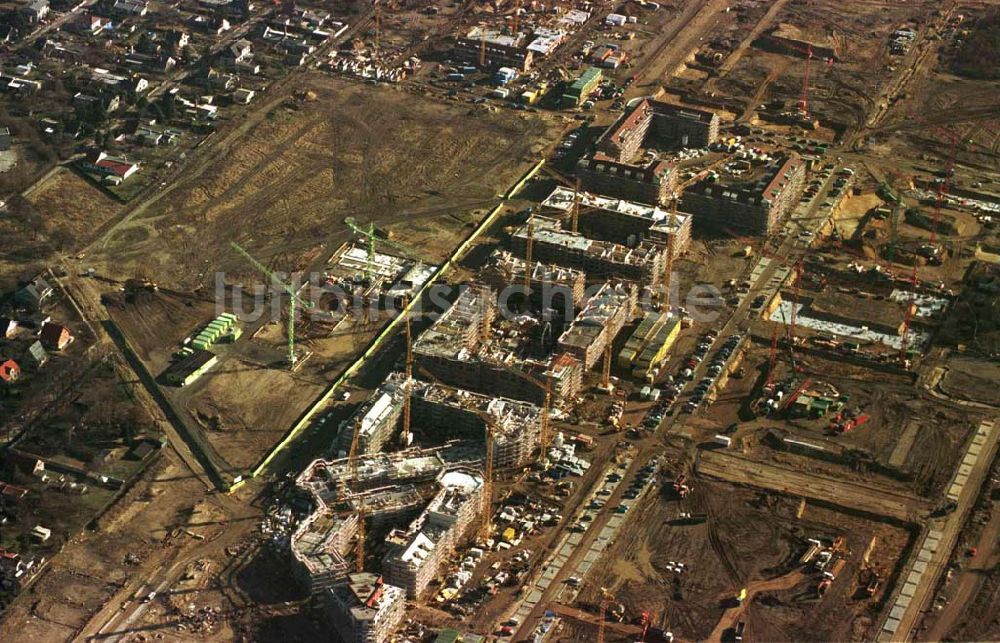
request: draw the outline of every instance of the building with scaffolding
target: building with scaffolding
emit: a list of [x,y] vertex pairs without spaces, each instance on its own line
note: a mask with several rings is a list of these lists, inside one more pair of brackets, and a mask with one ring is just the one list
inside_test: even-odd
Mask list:
[[[363,508],[367,530],[393,531],[401,524],[407,524],[423,512],[438,512],[443,498],[453,498],[457,482],[473,480],[481,487],[483,477],[477,470],[462,462],[446,462],[440,449],[411,449],[390,454],[363,455],[358,458],[356,478],[347,458],[314,461],[296,478],[296,485],[309,499],[313,510],[294,530],[289,542],[293,575],[313,596],[323,596],[346,578],[353,562],[349,564],[358,530],[358,513]],[[466,522],[474,519],[463,513],[459,517]]]
[[438,480],[440,489],[424,510],[408,527],[391,531],[386,540],[390,550],[383,560],[383,573],[387,581],[404,589],[409,598],[419,598],[430,583],[440,574],[442,566],[446,564],[458,545],[469,533],[481,516],[484,488],[482,475],[469,469],[453,469],[442,474]]
[[593,280],[625,279],[654,287],[662,281],[666,259],[666,249],[663,244],[641,239],[634,248],[612,242],[589,239],[581,234],[563,230],[558,220],[535,215],[530,221],[518,227],[512,235],[513,253],[524,256],[529,235],[532,239],[533,256],[543,261],[550,262],[582,270]]
[[[525,466],[540,439],[542,411],[539,405],[489,394],[482,394],[451,386],[414,379],[411,384],[411,433],[439,443],[454,440],[485,441],[487,417],[494,425],[494,466],[500,468]],[[369,447],[387,439],[374,439],[372,435],[393,436],[400,432],[406,384],[405,374],[393,372],[372,397],[381,400],[374,406],[367,404],[343,423],[335,444],[340,453],[347,455],[355,431],[360,430],[358,454],[375,453]],[[371,416],[371,409],[379,408],[377,416]],[[558,364],[554,370],[566,368]],[[400,484],[398,479],[391,484]]]
[[512,468],[525,466],[531,462],[532,455],[539,444],[542,425],[542,409],[537,405],[505,398],[474,393],[466,390],[414,380],[412,388],[412,421],[416,432],[431,431],[437,440],[459,439],[466,440],[480,438],[485,441],[487,419],[493,425],[493,463],[496,468]]
[[536,51],[528,47],[530,40],[524,33],[509,34],[482,26],[475,26],[463,36],[456,37],[452,53],[454,59],[472,65],[479,65],[481,55],[483,59],[483,66],[487,69],[497,69],[503,67],[510,67],[522,72],[530,71]]
[[753,171],[750,176],[729,177],[712,174],[684,190],[679,207],[693,215],[695,224],[703,229],[719,232],[766,235],[776,231],[782,218],[796,205],[806,182],[806,162],[795,152],[775,158]]
[[[413,344],[414,358],[419,371],[428,373],[442,383],[480,393],[526,401],[539,405],[544,404],[545,386],[550,386],[554,403],[577,396],[582,385],[582,369],[578,361],[567,355],[551,352],[555,345],[552,321],[526,314],[496,316],[486,312],[494,309],[493,292],[488,288],[465,289],[456,300]],[[535,277],[551,279],[552,290],[565,285],[565,290],[557,293],[572,315],[573,301],[583,300],[582,273],[536,264]],[[492,264],[497,273],[493,275],[498,285],[517,270],[513,257],[505,253],[505,261]],[[519,279],[523,279],[524,261],[520,261]],[[484,329],[484,315],[491,321]]]
[[[553,309],[561,314],[579,305],[583,301],[586,284],[586,275],[583,271],[550,263],[536,262],[532,263],[528,277],[533,289],[529,295],[532,304],[539,309]],[[525,282],[525,260],[505,250],[499,249],[492,253],[478,273],[480,280],[497,292],[502,292],[508,288],[523,286]]]
[[559,338],[558,343],[561,349],[580,360],[586,369],[591,369],[603,355],[606,349],[625,325],[632,320],[637,306],[637,289],[633,284],[616,283],[608,283],[592,296],[570,326]]
[[344,643],[381,643],[389,640],[405,616],[405,591],[401,588],[387,583],[377,574],[364,572],[351,574],[328,590],[325,603],[327,619]]
[[579,228],[588,238],[594,238],[634,247],[644,238],[658,243],[667,243],[669,236],[673,235],[673,255],[675,259],[686,251],[690,241],[691,215],[679,212],[675,213],[672,226],[669,211],[660,207],[582,192],[577,193],[573,190],[559,186],[542,202],[542,207],[563,213],[570,213],[576,200],[580,203]]
[[663,160],[653,158],[644,164],[642,162],[633,164],[619,161],[599,152],[591,156],[581,158],[577,163],[575,173],[581,180],[583,189],[605,195],[642,203],[664,205],[672,198],[677,181],[676,164]]

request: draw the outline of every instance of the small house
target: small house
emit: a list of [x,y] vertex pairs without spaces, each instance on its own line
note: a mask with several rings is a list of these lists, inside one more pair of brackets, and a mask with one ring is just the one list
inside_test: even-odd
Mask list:
[[69,329],[63,325],[50,322],[43,325],[40,334],[40,340],[44,347],[49,350],[62,350],[75,339]]
[[13,359],[7,359],[6,361],[0,362],[0,382],[10,384],[14,382],[19,378],[21,371],[20,367]]
[[235,103],[242,104],[249,104],[255,95],[255,91],[250,89],[240,88],[233,93],[233,99]]
[[14,300],[16,305],[32,310],[39,310],[52,295],[54,291],[44,278],[38,276],[26,284],[19,290],[14,293]]
[[13,338],[17,331],[19,325],[17,321],[13,319],[0,317],[0,339],[9,339]]
[[30,345],[23,358],[23,361],[35,369],[39,369],[49,360],[49,355],[40,341],[36,341]]

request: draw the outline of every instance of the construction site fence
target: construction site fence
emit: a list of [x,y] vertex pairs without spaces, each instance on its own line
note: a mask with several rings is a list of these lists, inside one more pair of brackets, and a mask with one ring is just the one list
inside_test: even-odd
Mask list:
[[[406,307],[386,325],[384,329],[370,342],[366,350],[349,366],[331,384],[321,395],[299,418],[285,435],[264,457],[251,472],[252,477],[258,477],[266,472],[276,456],[290,445],[311,423],[340,387],[358,372],[383,346],[386,340],[390,339],[401,323],[413,310],[429,287],[449,272],[480,236],[492,226],[503,211],[507,200],[514,198],[541,169],[545,163],[544,159],[534,164],[515,184],[502,195],[502,201],[490,211],[487,215],[469,235],[435,271],[431,276],[411,298]],[[241,478],[229,487],[230,492],[235,491],[247,481]]]

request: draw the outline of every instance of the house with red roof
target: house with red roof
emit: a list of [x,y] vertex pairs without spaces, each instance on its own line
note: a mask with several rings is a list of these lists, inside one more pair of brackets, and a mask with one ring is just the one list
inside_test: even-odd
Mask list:
[[94,155],[92,155],[82,162],[83,167],[100,175],[107,181],[114,183],[119,183],[127,179],[139,170],[139,164],[128,161],[125,157],[112,155],[102,151]]
[[21,370],[18,364],[13,359],[8,359],[0,364],[0,381],[7,383],[13,383],[19,378]]

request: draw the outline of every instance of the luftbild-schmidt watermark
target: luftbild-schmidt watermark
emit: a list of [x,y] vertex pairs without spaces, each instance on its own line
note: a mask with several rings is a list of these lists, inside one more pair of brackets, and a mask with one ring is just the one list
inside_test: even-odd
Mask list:
[[[711,323],[718,319],[726,305],[720,292],[713,284],[695,284],[682,293],[678,275],[671,275],[669,288],[640,288],[629,282],[612,282],[592,284],[579,297],[567,286],[545,282],[511,285],[498,290],[481,284],[448,284],[432,283],[421,289],[396,289],[375,293],[363,283],[334,282],[321,273],[305,275],[274,272],[270,283],[246,285],[228,280],[225,272],[217,272],[214,279],[214,293],[217,313],[233,312],[246,322],[281,320],[291,314],[303,320],[334,322],[349,316],[360,321],[371,322],[398,316],[405,310],[412,320],[435,320],[466,290],[476,290],[479,305],[495,307],[495,314],[511,320],[530,310],[550,321],[561,319],[567,323],[574,319],[577,311],[610,292],[626,292],[634,289],[637,305],[641,310],[668,309],[698,322]],[[660,306],[665,296],[668,306]]]

